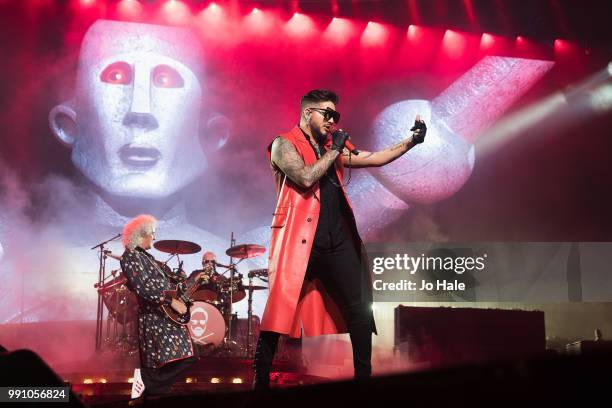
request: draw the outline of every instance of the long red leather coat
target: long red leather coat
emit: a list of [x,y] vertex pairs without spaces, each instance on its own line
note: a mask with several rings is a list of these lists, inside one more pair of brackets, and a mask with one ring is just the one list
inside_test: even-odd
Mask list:
[[[260,329],[288,335],[292,337],[300,337],[302,327],[305,336],[313,336],[328,334],[347,333],[347,327],[339,308],[326,291],[319,280],[303,283],[320,213],[320,191],[318,182],[309,189],[304,189],[296,185],[272,164],[278,195],[278,199],[271,226],[272,232],[269,251],[269,280],[270,290]],[[362,259],[362,275],[354,277],[361,280],[368,302],[372,302],[372,287],[362,242],[358,236],[351,205],[343,187],[343,193],[351,209],[349,221],[351,225],[356,248]],[[313,164],[317,159],[311,146],[298,126],[280,136],[291,142],[307,165]],[[335,163],[338,180],[343,181],[343,167],[340,155]],[[376,332],[374,321],[372,316],[372,330]],[[270,159],[271,143],[267,153]]]

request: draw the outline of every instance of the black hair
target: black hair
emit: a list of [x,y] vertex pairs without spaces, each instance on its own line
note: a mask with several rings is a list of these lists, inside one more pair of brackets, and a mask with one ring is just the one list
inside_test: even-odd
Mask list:
[[325,102],[329,101],[337,105],[339,100],[337,94],[329,90],[325,89],[316,89],[310,91],[304,95],[301,99],[301,109],[303,109],[307,103],[312,103]]

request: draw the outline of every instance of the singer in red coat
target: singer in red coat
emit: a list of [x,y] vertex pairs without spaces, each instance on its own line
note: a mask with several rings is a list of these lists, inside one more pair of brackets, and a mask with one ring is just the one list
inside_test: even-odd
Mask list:
[[348,133],[335,128],[341,115],[335,110],[338,98],[332,91],[314,89],[302,97],[300,124],[291,130],[276,137],[268,147],[269,158],[276,182],[278,198],[271,226],[272,233],[269,252],[269,270],[270,292],[262,320],[255,358],[255,388],[266,388],[269,384],[269,372],[280,333],[298,338],[302,333],[307,336],[349,332],[351,340],[356,378],[368,378],[371,373],[371,334],[376,331],[372,310],[372,288],[363,246],[357,230],[353,212],[343,184],[343,168],[347,166],[356,167],[379,167],[394,160],[425,139],[426,127],[417,115],[414,133],[393,147],[377,152],[360,152],[357,156],[353,146],[347,143]]
[[[278,198],[271,225],[272,234],[270,244],[268,268],[269,274],[270,290],[260,329],[288,335],[292,337],[300,337],[302,328],[305,336],[314,336],[347,332],[346,322],[335,301],[327,292],[319,280],[304,280],[319,220],[321,189],[318,182],[305,191],[301,189],[279,169],[273,168]],[[296,126],[290,131],[279,136],[291,143],[305,165],[311,165],[317,161],[316,153],[300,128]],[[352,242],[361,262],[362,260],[362,244],[357,232],[353,215],[344,187],[340,187],[341,193],[349,208],[346,212]],[[366,263],[362,261],[361,273],[354,278],[363,281],[365,300],[371,304],[372,295]],[[341,156],[339,154],[334,161],[335,165],[330,167],[335,173],[338,180],[343,181],[343,169]],[[271,144],[268,149],[271,154]],[[372,317],[372,331],[374,326]]]

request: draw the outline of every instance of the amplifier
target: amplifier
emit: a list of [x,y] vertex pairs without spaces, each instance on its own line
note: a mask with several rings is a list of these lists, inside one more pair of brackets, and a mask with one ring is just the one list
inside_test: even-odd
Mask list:
[[450,365],[508,359],[544,353],[546,346],[544,312],[535,311],[467,308],[432,307],[409,307],[400,305],[395,310],[394,322],[395,326],[394,350],[398,352],[410,362],[427,363],[434,366]]

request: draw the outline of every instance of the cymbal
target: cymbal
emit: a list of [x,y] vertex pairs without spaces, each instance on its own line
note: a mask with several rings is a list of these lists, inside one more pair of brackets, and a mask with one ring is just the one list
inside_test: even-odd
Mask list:
[[177,240],[162,240],[160,241],[156,241],[153,245],[156,249],[162,252],[166,252],[166,253],[183,255],[188,254],[193,254],[199,252],[202,248],[197,244],[189,241]]
[[244,259],[245,258],[250,258],[258,256],[264,253],[266,249],[263,246],[254,244],[240,244],[242,245],[237,245],[230,248],[226,250],[226,254],[231,257],[236,258]]

